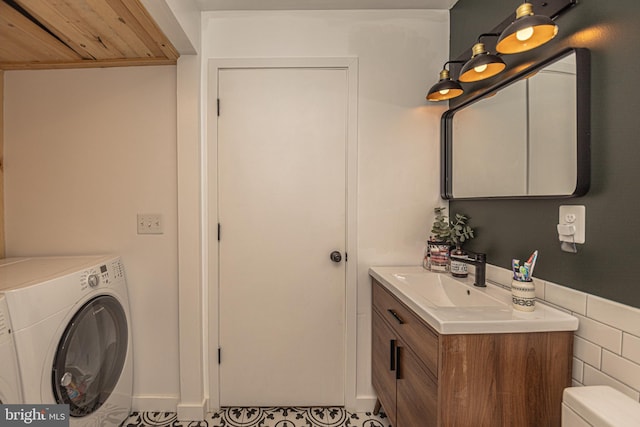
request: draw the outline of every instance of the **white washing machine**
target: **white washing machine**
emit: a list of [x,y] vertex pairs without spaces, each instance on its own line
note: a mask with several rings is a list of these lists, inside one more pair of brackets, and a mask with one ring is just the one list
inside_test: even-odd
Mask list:
[[132,386],[132,346],[128,294],[123,266],[118,256],[97,256],[14,258],[0,262],[0,295],[4,295],[13,331],[23,403],[28,404],[60,403],[69,405],[71,426],[118,426],[131,412]]
[[0,404],[19,404],[23,402],[16,355],[12,329],[5,296],[0,294],[0,365],[2,368],[0,371]]

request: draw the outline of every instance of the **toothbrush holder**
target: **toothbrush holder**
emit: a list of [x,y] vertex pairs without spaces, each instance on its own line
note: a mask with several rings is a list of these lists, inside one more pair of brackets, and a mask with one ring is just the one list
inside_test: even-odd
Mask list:
[[511,286],[512,296],[512,304],[514,309],[519,311],[530,312],[535,311],[535,285],[531,279],[527,281],[512,280]]

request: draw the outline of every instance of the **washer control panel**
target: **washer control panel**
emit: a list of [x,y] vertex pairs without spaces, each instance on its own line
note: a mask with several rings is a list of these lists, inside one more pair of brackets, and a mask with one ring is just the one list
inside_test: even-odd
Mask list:
[[121,262],[118,260],[110,263],[109,265],[105,264],[101,264],[83,271],[80,280],[81,290],[85,290],[89,288],[97,288],[103,286],[110,286],[113,281],[122,280],[124,279],[124,270]]

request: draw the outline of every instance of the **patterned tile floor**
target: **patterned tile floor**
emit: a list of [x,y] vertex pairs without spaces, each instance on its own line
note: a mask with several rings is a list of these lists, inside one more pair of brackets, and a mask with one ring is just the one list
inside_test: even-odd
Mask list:
[[387,418],[381,413],[378,417],[370,412],[362,413],[351,413],[342,408],[337,407],[321,408],[292,407],[252,408],[241,408],[229,407],[208,415],[204,421],[198,422],[178,422],[176,413],[170,412],[153,412],[133,413],[122,423],[122,427],[253,427],[391,427]]

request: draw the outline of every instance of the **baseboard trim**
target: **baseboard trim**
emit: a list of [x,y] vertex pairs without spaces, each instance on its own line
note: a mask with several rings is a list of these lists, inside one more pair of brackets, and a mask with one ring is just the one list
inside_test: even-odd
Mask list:
[[376,396],[360,396],[356,398],[356,412],[372,412],[374,408],[377,398]]
[[[132,411],[137,412],[177,412],[178,421],[201,421],[205,419],[208,410],[214,411],[218,408],[208,408],[208,402],[206,398],[200,404],[184,404],[179,402],[179,398],[175,396],[141,395],[132,397]],[[377,399],[376,396],[360,396],[356,398],[356,408],[346,408],[356,412],[371,412],[375,405]]]
[[189,404],[181,403],[177,405],[177,420],[181,422],[186,421],[202,421],[205,419],[207,411],[207,399],[203,399],[203,401],[199,404]]
[[147,395],[137,395],[132,397],[132,411],[137,412],[175,412],[178,406],[179,400],[178,396]]

